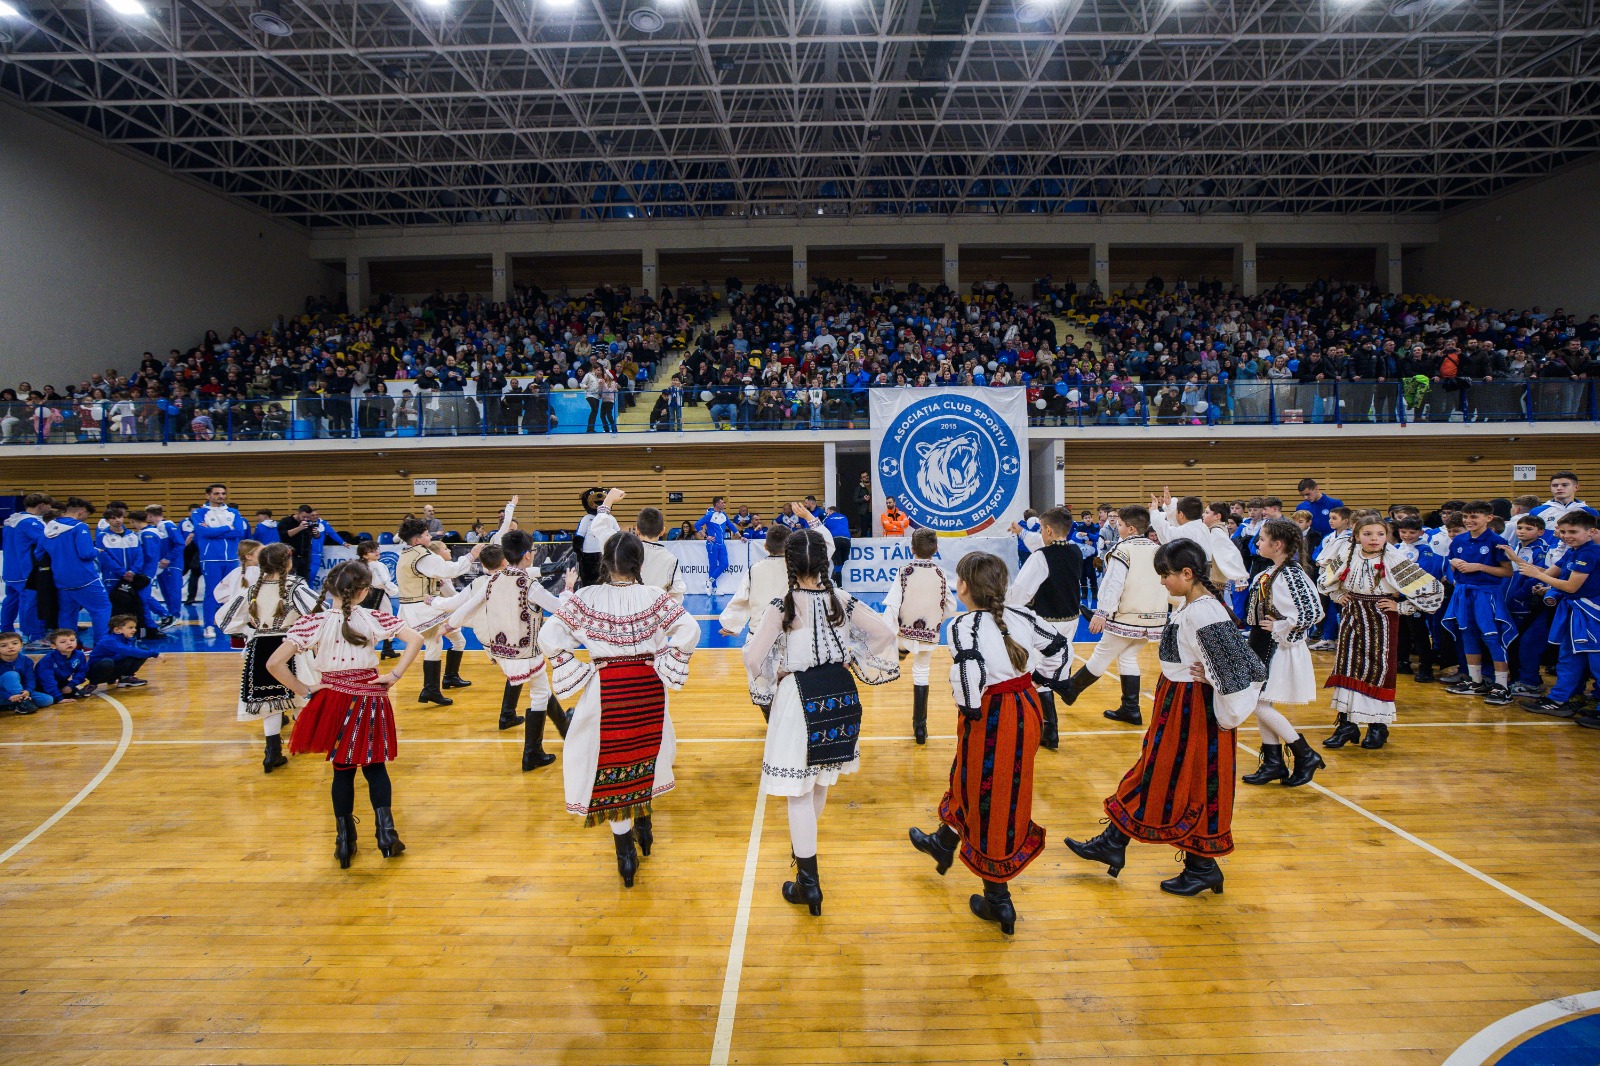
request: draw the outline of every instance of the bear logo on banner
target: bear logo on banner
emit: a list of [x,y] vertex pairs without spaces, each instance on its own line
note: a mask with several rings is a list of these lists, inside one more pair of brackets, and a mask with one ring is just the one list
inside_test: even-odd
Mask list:
[[[873,396],[874,463],[883,497],[893,497],[915,525],[946,534],[972,534],[1012,518],[1025,504],[1026,455],[1014,424],[1026,424],[1025,409],[1014,401],[1024,399],[1023,390],[983,390],[990,395],[959,390],[896,390],[888,397]],[[996,409],[1018,406],[1011,419]],[[892,404],[899,409],[880,411],[879,403]]]

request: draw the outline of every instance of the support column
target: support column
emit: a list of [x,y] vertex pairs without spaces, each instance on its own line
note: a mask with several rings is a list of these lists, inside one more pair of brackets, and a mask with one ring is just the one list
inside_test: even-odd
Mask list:
[[1105,242],[1097,242],[1093,245],[1092,278],[1098,285],[1102,296],[1109,297],[1111,293],[1111,279],[1109,259],[1109,244]]
[[1040,512],[1067,504],[1064,491],[1065,441],[1060,439],[1034,442],[1030,448],[1030,506]]
[[494,252],[492,256],[492,298],[495,303],[505,303],[509,298],[509,294],[513,291],[511,279],[511,255],[506,252]]
[[346,298],[348,311],[354,314],[364,312],[371,302],[369,262],[365,259],[354,257],[346,257]]
[[1378,259],[1376,278],[1380,287],[1387,293],[1397,294],[1403,292],[1403,246],[1396,242],[1390,242],[1385,245],[1380,245],[1375,251]]
[[807,253],[807,246],[802,244],[794,244],[792,248],[793,279],[792,283],[794,292],[797,296],[804,293],[808,290]]
[[1258,295],[1259,287],[1257,265],[1257,249],[1254,240],[1247,240],[1234,247],[1234,283],[1243,295],[1248,297]]
[[823,501],[824,506],[838,506],[837,495],[837,444],[833,442],[824,442],[823,465],[824,486]]
[[948,242],[944,243],[943,260],[943,273],[944,283],[953,293],[960,293],[961,289],[960,274],[960,255],[958,242]]
[[648,247],[642,250],[642,284],[645,292],[653,297],[658,293],[658,277],[659,255],[658,248]]

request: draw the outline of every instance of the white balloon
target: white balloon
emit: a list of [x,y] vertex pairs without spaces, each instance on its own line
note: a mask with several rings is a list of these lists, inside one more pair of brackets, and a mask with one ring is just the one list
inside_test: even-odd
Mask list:
[[579,383],[576,378],[569,377],[566,384],[568,389],[576,389],[579,387]]
[[1196,413],[1202,414],[1209,410],[1209,402],[1201,400],[1196,403],[1194,409]]
[[1035,407],[1040,410],[1046,409],[1047,405],[1046,400],[1042,397],[1035,400]]
[[551,391],[565,391],[565,386],[560,383],[556,383],[551,387]]
[[1153,351],[1158,352],[1162,351],[1164,347],[1161,342],[1156,342],[1152,345]]
[[701,400],[708,403],[713,399],[713,395],[711,391],[707,390],[701,393]]
[[997,361],[992,361],[992,360],[987,363],[987,368],[991,373],[999,371],[998,370],[999,365]]
[[759,393],[757,387],[753,385],[745,385],[743,392],[746,397],[754,398]]
[[1065,394],[1069,402],[1078,402],[1081,397],[1080,391],[1076,389],[1071,389]]

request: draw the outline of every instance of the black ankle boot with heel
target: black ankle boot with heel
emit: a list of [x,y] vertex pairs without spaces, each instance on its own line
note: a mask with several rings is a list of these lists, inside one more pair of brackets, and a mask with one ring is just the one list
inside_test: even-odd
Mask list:
[[632,830],[626,833],[613,835],[618,871],[625,887],[632,888],[639,864],[639,857],[635,847],[635,839]]
[[336,833],[335,856],[343,869],[347,869],[357,849],[357,838],[356,821],[353,815],[337,815],[336,820]]
[[936,863],[936,871],[940,876],[944,875],[953,863],[960,838],[956,831],[947,825],[941,824],[934,834],[928,834],[914,827],[909,830],[909,839],[916,849],[933,858]]
[[1130,838],[1117,827],[1108,822],[1105,829],[1098,836],[1082,842],[1069,838],[1064,839],[1065,846],[1079,857],[1088,861],[1107,864],[1109,876],[1117,877],[1125,865],[1126,848]]
[[1325,762],[1302,735],[1289,745],[1293,758],[1293,771],[1284,779],[1283,784],[1287,787],[1297,787],[1311,782],[1316,770],[1325,766]]
[[275,769],[287,764],[288,760],[283,754],[281,735],[265,736],[265,749],[263,761],[263,772],[269,774]]
[[642,816],[635,819],[635,835],[639,850],[644,857],[650,856],[654,841],[652,820],[650,816]]
[[984,880],[984,891],[982,895],[975,894],[970,897],[969,906],[973,914],[983,920],[998,923],[1004,935],[1013,935],[1015,930],[1016,912],[1006,883]]
[[1332,749],[1341,748],[1350,743],[1360,740],[1361,736],[1359,727],[1349,720],[1348,716],[1342,712],[1337,715],[1335,731],[1322,742],[1322,746]]
[[1265,785],[1273,782],[1285,780],[1289,777],[1289,771],[1284,759],[1284,746],[1280,744],[1271,744],[1263,743],[1260,748],[1260,761],[1258,769],[1253,773],[1242,777],[1241,782],[1251,785]]
[[1164,892],[1186,896],[1195,896],[1208,889],[1215,894],[1223,894],[1223,874],[1215,859],[1184,852],[1179,852],[1184,864],[1184,869],[1178,876],[1161,882],[1160,887]]
[[811,915],[820,916],[823,898],[816,855],[804,858],[795,857],[794,862],[797,868],[796,880],[783,882],[782,893],[785,900],[791,904],[807,906]]
[[398,836],[390,807],[375,808],[375,833],[377,846],[381,854],[386,858],[397,856],[405,851],[405,846]]

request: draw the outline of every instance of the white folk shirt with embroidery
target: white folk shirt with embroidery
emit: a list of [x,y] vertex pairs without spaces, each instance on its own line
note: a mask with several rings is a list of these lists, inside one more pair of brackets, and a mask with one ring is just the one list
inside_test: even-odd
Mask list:
[[[1180,662],[1160,661],[1163,676],[1172,683],[1193,683],[1192,666],[1197,662],[1203,665],[1208,683],[1213,684],[1213,710],[1220,727],[1231,730],[1243,723],[1255,709],[1262,686],[1261,682],[1253,682],[1234,692],[1226,693],[1214,685],[1214,679],[1223,676],[1223,670],[1215,665],[1200,639],[1200,632],[1210,626],[1220,624],[1229,627],[1241,649],[1248,654],[1243,638],[1238,636],[1236,625],[1221,602],[1212,596],[1206,595],[1177,609],[1168,624],[1176,630],[1176,648]],[[1164,647],[1168,642],[1164,634],[1162,642]]]
[[898,675],[896,658],[897,628],[882,616],[841,589],[831,590],[846,614],[844,624],[836,626],[829,624],[823,591],[795,589],[795,621],[786,631],[783,625],[783,609],[781,601],[770,604],[743,649],[743,660],[749,672],[774,688],[783,677],[822,665],[853,663],[864,680],[874,684]]
[[271,626],[281,603],[279,582],[275,577],[259,583],[256,589],[255,622],[250,622],[249,585],[257,585],[259,577],[253,577],[227,601],[226,607],[217,615],[218,626],[224,633],[249,637],[264,634],[284,633],[293,627],[301,617],[311,614],[315,609],[318,594],[298,576],[290,575],[285,583],[288,589],[290,603],[277,627]]
[[[944,621],[956,617],[957,602],[952,583],[939,564],[931,560],[917,560],[904,566],[891,584],[882,606],[882,614],[900,628],[902,637],[919,640],[906,631],[920,621],[926,624],[936,633]],[[902,603],[902,597],[907,590],[910,594],[909,600]],[[908,583],[915,586],[907,589]]]
[[343,616],[337,609],[305,616],[289,630],[285,640],[304,654],[318,674],[332,672],[377,669],[379,662],[377,647],[379,642],[392,639],[406,625],[402,620],[385,612],[374,611],[357,606],[352,609],[350,619],[351,627],[368,638],[366,646],[355,645],[346,640],[342,631]]
[[[681,604],[686,594],[686,585],[678,569],[676,556],[658,542],[645,540],[641,537],[645,549],[643,562],[641,566],[641,581],[646,585],[661,588]],[[593,517],[589,529],[589,534],[594,536],[602,549],[608,540],[621,531],[619,523],[608,508],[601,507]]]
[[572,657],[579,648],[588,648],[592,660],[646,656],[654,657],[656,671],[668,689],[680,689],[687,679],[687,663],[700,639],[700,623],[661,589],[643,584],[605,584],[582,588],[561,602],[561,609],[544,622],[537,638],[552,667],[552,688],[563,699],[585,687],[596,673],[590,664]]
[[[429,603],[433,608],[450,613],[449,626],[454,629],[469,627],[476,631],[490,624],[484,609],[487,587],[491,574],[486,573],[476,578],[462,591],[451,597],[437,597]],[[529,604],[552,614],[560,609],[561,603],[572,593],[565,593],[559,598],[547,590],[538,579],[537,572],[527,571],[530,578],[527,593]],[[504,567],[506,571],[519,569],[514,567]]]
[[958,706],[962,706],[967,698],[978,700],[969,709],[980,707],[983,690],[1000,683],[1039,672],[1052,677],[1059,676],[1062,655],[1046,656],[1046,649],[1062,638],[1053,628],[1025,607],[1007,606],[1005,610],[1007,628],[1012,640],[1026,649],[1028,656],[1024,669],[1019,671],[1012,665],[1003,637],[991,614],[986,611],[967,611],[960,614],[951,625],[950,636],[952,648],[958,643],[964,650],[972,645],[974,636],[981,663],[969,660],[952,664],[950,675],[953,696]]

